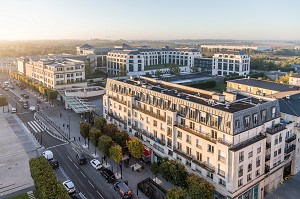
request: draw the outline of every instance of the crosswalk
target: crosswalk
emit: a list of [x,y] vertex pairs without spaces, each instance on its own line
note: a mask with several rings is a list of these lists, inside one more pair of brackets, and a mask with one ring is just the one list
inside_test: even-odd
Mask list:
[[39,121],[34,120],[26,123],[30,126],[30,127],[35,133],[42,132],[46,129],[39,123],[37,122]]

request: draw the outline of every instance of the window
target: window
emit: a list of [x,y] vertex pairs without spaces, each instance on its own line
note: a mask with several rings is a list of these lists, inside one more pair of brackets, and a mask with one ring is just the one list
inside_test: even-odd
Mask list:
[[225,187],[226,187],[226,181],[220,178],[219,179],[219,184]]
[[258,114],[254,114],[253,117],[253,121],[254,125],[257,125],[258,123]]
[[194,130],[195,128],[195,123],[194,122],[190,122],[190,124],[189,128]]
[[267,117],[266,118],[267,115],[266,110],[262,110],[261,115],[262,117],[262,121],[266,121]]
[[256,177],[260,175],[260,171],[259,168],[256,172]]
[[218,128],[218,116],[212,116],[211,119],[211,126],[217,128]]
[[278,156],[277,155],[277,151],[274,151],[274,157]]
[[272,117],[273,119],[276,115],[276,107],[272,107]]
[[213,130],[211,130],[211,138],[217,139],[217,131]]
[[257,153],[258,155],[261,151],[261,147],[257,148]]
[[186,147],[186,152],[190,157],[191,155],[191,148],[187,146]]
[[241,165],[239,166],[238,177],[241,177],[243,174],[243,165]]
[[157,121],[155,120],[153,120],[153,126],[157,127]]
[[196,152],[196,157],[198,161],[202,161],[202,153],[198,152]]
[[248,182],[252,180],[252,174],[251,173],[247,175],[247,182]]
[[182,144],[179,142],[177,142],[177,148],[178,150],[182,150]]
[[248,153],[248,158],[251,158],[253,155],[253,151],[252,151]]
[[238,182],[238,187],[241,187],[243,184],[243,179],[239,179]]
[[259,167],[260,165],[260,157],[259,155],[256,159],[256,167]]
[[281,154],[281,147],[278,151],[278,155]]
[[244,152],[243,151],[239,153],[239,162],[243,162],[244,158]]
[[245,126],[245,128],[249,128],[250,126],[250,116],[248,116],[244,118]]
[[252,163],[251,163],[249,164],[248,165],[248,172],[252,171]]
[[214,153],[214,146],[213,146],[209,144],[208,145],[208,152]]
[[190,135],[186,135],[186,142],[190,144],[191,144],[191,136]]
[[236,128],[240,128],[240,121],[238,120],[235,121],[235,126]]
[[183,132],[179,131],[177,133],[177,138],[182,139],[182,133]]
[[211,179],[213,179],[213,173],[209,172],[207,172],[207,177]]
[[202,144],[201,140],[197,139],[196,140],[196,147],[200,148],[201,150],[202,148]]

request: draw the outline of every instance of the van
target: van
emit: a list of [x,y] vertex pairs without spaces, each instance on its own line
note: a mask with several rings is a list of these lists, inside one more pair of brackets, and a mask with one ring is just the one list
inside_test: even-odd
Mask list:
[[118,182],[114,184],[114,190],[119,193],[119,194],[123,199],[127,199],[132,198],[133,194],[131,189],[127,186],[128,185],[124,183],[126,182]]
[[12,108],[11,111],[11,113],[16,113],[16,108]]
[[42,154],[48,161],[53,159],[53,155],[52,151],[48,150],[46,152],[45,150]]

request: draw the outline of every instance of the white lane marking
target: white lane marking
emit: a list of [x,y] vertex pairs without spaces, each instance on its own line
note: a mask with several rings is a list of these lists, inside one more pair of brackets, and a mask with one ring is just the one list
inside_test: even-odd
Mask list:
[[63,143],[61,144],[60,144],[46,148],[49,149],[54,148],[68,144],[70,143]]
[[95,188],[93,184],[88,180],[89,184],[94,188]]
[[33,121],[31,121],[31,123],[35,128],[35,130],[36,128],[38,132],[42,132],[41,131]]
[[97,191],[98,195],[103,199],[104,199],[102,195]]
[[43,130],[40,125],[37,121],[33,121],[33,122],[36,126],[36,127],[40,132],[43,131]]
[[73,163],[76,168],[79,169],[77,165],[74,163]]
[[35,132],[35,133],[39,132],[32,126],[31,122],[27,122],[29,125]]
[[70,161],[73,162],[71,158],[68,156],[67,156]]
[[[84,177],[85,178],[86,178],[85,174],[83,174],[80,170],[80,172]],[[77,168],[78,168],[78,167],[77,166]]]

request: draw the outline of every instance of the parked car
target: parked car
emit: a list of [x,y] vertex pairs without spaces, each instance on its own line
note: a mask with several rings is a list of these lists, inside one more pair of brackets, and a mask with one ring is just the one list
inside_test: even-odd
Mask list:
[[53,152],[49,150],[45,150],[47,151],[42,152],[42,154],[48,161],[53,159]]
[[29,99],[29,96],[26,94],[25,94],[22,96],[26,99]]
[[28,103],[23,103],[22,107],[25,109],[28,109],[29,108]]
[[100,170],[102,167],[102,165],[99,160],[95,159],[94,159],[90,161],[90,164],[93,165],[91,166],[97,170]]
[[83,154],[85,153],[77,153],[76,158],[78,161],[78,162],[80,165],[85,164],[87,163],[87,159],[85,155]]
[[118,182],[114,184],[114,189],[123,199],[127,199],[132,198],[133,194],[131,189],[123,182]]
[[76,193],[76,189],[75,186],[72,181],[68,180],[66,181],[65,182],[64,180],[63,185],[68,193],[69,193],[69,195]]
[[10,90],[6,87],[5,86],[4,91],[8,91]]
[[54,159],[50,160],[49,159],[49,163],[53,169],[59,168],[59,164],[58,160]]
[[115,181],[116,179],[114,173],[110,170],[106,168],[102,169],[104,170],[100,170],[100,173],[104,176],[108,183],[109,182],[110,183]]
[[16,113],[16,108],[12,108],[11,111],[11,113]]

